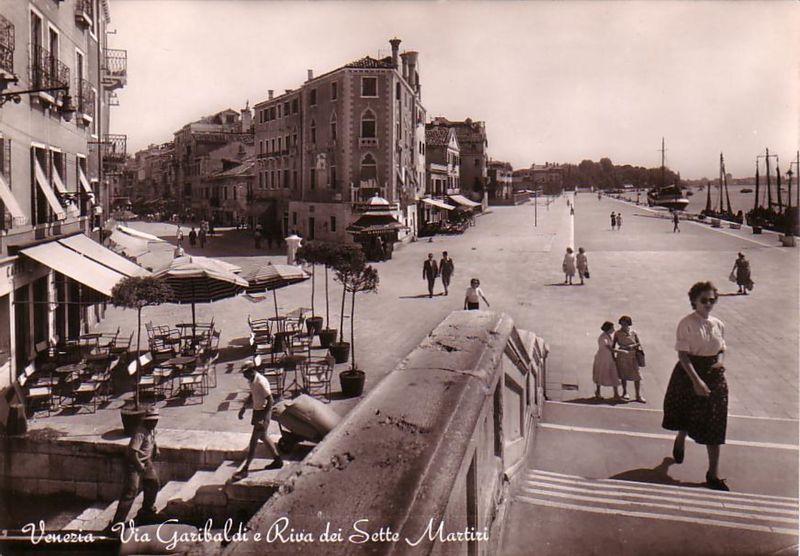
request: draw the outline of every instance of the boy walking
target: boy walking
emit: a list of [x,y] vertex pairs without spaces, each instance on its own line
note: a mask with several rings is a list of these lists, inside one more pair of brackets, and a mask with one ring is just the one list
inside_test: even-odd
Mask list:
[[283,461],[276,447],[267,434],[267,430],[270,420],[273,401],[268,380],[255,370],[254,366],[248,366],[243,370],[243,374],[250,386],[250,393],[238,414],[239,420],[243,419],[247,406],[252,405],[252,415],[251,422],[253,428],[244,465],[233,476],[233,480],[240,480],[248,476],[250,464],[254,458],[259,439],[267,446],[273,458],[272,462],[264,469],[280,469],[283,465]]

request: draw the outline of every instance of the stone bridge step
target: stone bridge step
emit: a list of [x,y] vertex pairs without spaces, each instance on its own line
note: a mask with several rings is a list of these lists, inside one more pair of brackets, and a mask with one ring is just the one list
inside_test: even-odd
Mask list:
[[521,503],[545,507],[607,515],[614,520],[620,516],[669,522],[682,522],[711,527],[723,527],[755,532],[794,535],[798,534],[798,498],[733,492],[722,492],[703,489],[611,479],[593,479],[541,470],[531,469],[526,473],[514,499]]

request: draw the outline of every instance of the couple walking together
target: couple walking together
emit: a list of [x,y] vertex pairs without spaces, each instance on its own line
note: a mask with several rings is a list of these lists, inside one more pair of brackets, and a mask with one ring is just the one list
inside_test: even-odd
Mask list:
[[[632,318],[624,314],[619,320],[620,329],[615,331],[614,324],[609,321],[604,322],[601,328],[602,332],[598,340],[598,350],[594,358],[593,371],[593,380],[596,385],[595,398],[600,400],[600,392],[601,386],[609,386],[613,388],[615,400],[630,401],[627,389],[627,381],[633,381],[635,390],[635,401],[642,403],[647,403],[640,390],[641,378],[640,368],[645,366],[644,352],[637,334],[632,328]],[[619,396],[618,387],[622,383],[622,397]]]
[[448,290],[454,270],[454,262],[448,255],[447,250],[442,253],[442,258],[438,265],[431,252],[428,257],[424,262],[423,267],[423,279],[427,279],[428,285],[429,297],[433,298],[433,292],[435,284],[436,278],[441,276],[444,289],[444,295],[448,295]]

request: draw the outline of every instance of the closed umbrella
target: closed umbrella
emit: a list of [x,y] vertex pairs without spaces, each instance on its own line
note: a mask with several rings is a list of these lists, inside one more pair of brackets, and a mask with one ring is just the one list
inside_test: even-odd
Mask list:
[[253,293],[272,290],[275,308],[275,316],[278,317],[278,311],[276,290],[308,279],[309,275],[297,266],[280,264],[274,264],[270,263],[255,268],[243,274],[242,277],[248,281],[247,293]]
[[248,281],[234,273],[239,267],[219,260],[203,257],[184,256],[175,258],[168,266],[154,273],[156,277],[163,278],[170,286],[174,293],[173,301],[177,303],[192,303],[192,323],[194,336],[196,325],[195,303],[206,303],[234,296],[248,287]]

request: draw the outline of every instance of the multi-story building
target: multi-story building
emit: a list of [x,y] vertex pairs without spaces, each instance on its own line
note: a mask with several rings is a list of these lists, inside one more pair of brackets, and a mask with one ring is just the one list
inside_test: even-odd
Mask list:
[[425,191],[425,110],[422,104],[417,52],[399,53],[399,38],[391,41],[392,55],[381,60],[366,57],[316,77],[310,69],[307,80],[298,90],[288,90],[280,97],[269,93],[269,98],[255,105],[255,134],[257,161],[253,203],[262,208],[269,234],[299,233],[306,238],[343,242],[352,237],[345,229],[363,214],[370,199],[377,195],[389,201],[388,209],[403,226],[399,236],[415,234],[417,227],[416,201]]
[[112,266],[119,263],[112,252],[104,265],[87,253],[103,248],[86,236],[98,236],[103,217],[109,210],[109,163],[124,157],[126,137],[108,135],[110,107],[115,101],[114,91],[125,84],[127,71],[125,50],[108,49],[106,28],[109,21],[108,0],[30,0],[0,3],[0,388],[6,388],[41,348],[54,341],[78,335],[102,316],[102,301],[124,273]]
[[176,181],[176,168],[174,152],[174,143],[170,141],[159,145],[151,145],[135,154],[131,164],[133,172],[130,177],[129,196],[136,212],[144,214],[149,214],[169,212],[169,216],[177,210],[174,200],[177,196]]
[[448,195],[460,195],[460,152],[456,134],[453,128],[438,125],[426,124],[426,185],[425,196],[419,206],[420,214],[419,219],[422,227],[427,231],[446,221],[448,213],[457,207],[448,202]]
[[566,170],[566,166],[555,163],[547,162],[543,165],[531,164],[531,170],[535,189],[541,189],[544,193],[549,195],[562,193],[563,189],[564,179],[564,174]]
[[488,165],[488,170],[487,191],[489,204],[505,204],[513,199],[513,168],[508,162],[496,161],[490,161]]
[[210,176],[208,180],[211,194],[210,201],[212,209],[211,220],[223,226],[237,225],[246,221],[249,215],[248,208],[248,200],[252,198],[253,185],[255,174],[255,157],[251,155],[246,155],[240,160],[223,159],[222,164],[222,169]]
[[459,147],[460,157],[460,194],[482,205],[485,210],[487,204],[486,190],[488,162],[488,156],[487,152],[488,144],[485,123],[481,121],[472,121],[469,117],[463,121],[451,121],[443,117],[435,117],[430,125],[434,127],[442,127],[451,128],[455,131]]
[[242,146],[247,150],[253,146],[252,116],[249,107],[245,107],[240,113],[230,108],[187,124],[174,133],[174,142],[175,176],[177,188],[178,211],[186,215],[190,213],[196,217],[209,218],[211,213],[210,199],[209,176],[220,170],[222,157],[230,156],[231,151],[238,152]]

